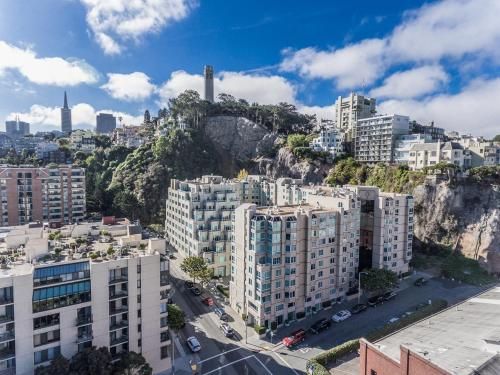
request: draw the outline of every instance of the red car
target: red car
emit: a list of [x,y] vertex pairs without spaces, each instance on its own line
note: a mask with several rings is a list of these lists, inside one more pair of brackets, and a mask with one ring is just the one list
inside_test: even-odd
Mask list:
[[208,306],[213,306],[214,303],[212,298],[208,296],[202,296],[202,303]]
[[299,330],[292,332],[290,336],[286,337],[282,340],[282,343],[288,348],[292,347],[305,340],[306,331],[303,329],[299,329]]

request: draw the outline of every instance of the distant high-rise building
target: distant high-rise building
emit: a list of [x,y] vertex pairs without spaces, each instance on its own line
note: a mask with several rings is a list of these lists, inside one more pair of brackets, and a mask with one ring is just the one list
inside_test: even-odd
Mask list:
[[96,116],[96,132],[98,133],[102,133],[106,134],[108,133],[112,133],[113,131],[116,127],[116,118],[111,114],[103,113],[101,113]]
[[214,71],[212,66],[210,65],[205,65],[204,70],[204,99],[212,103],[214,102],[214,83],[213,79]]
[[61,107],[61,130],[63,133],[68,134],[72,132],[72,125],[71,110],[68,106],[67,95],[65,91],[64,94],[64,105],[62,109]]
[[144,123],[149,123],[151,120],[151,118],[149,110],[146,110],[144,114]]
[[19,120],[19,117],[16,117],[16,120],[14,120],[6,121],[6,133],[9,137],[14,138],[18,138],[30,134],[30,124]]

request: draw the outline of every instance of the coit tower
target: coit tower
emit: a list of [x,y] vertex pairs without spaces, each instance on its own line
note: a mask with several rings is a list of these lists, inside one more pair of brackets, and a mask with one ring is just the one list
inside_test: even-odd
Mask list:
[[212,103],[214,102],[214,83],[213,79],[214,71],[212,66],[210,65],[205,65],[204,70],[204,99]]

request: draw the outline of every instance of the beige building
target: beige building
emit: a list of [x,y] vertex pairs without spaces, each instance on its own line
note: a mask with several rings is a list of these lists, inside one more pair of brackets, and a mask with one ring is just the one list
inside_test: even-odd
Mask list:
[[70,138],[70,148],[75,152],[80,151],[86,153],[91,153],[95,150],[96,146],[95,141],[95,135],[92,131],[88,130],[77,129],[71,133]]
[[279,326],[286,322],[310,315],[343,299],[347,292],[357,286],[356,280],[358,260],[359,232],[359,204],[353,192],[342,189],[324,189],[324,197],[319,193],[313,199],[315,203],[269,208],[259,208],[253,204],[244,204],[236,209],[234,223],[234,240],[232,246],[230,292],[230,302],[232,307],[241,314],[247,314],[250,322],[266,327]]
[[360,270],[368,268],[388,269],[400,275],[409,271],[409,262],[412,257],[414,203],[412,195],[381,192],[377,187],[365,186],[345,186],[353,191],[361,202],[360,231]]
[[[69,358],[87,347],[108,347],[114,359],[118,359],[123,352],[132,351],[142,354],[153,369],[155,374],[168,370],[171,366],[169,354],[171,345],[167,324],[167,300],[169,291],[168,260],[162,256],[156,240],[142,240],[134,225],[123,223],[103,226],[116,234],[113,238],[98,222],[77,226],[63,227],[60,232],[62,238],[49,239],[50,230],[41,226],[31,225],[3,229],[0,251],[6,262],[0,271],[0,350],[0,372],[7,374],[33,374],[35,367],[46,365],[59,354]],[[87,243],[75,247],[75,239],[85,239]],[[129,245],[123,246],[117,245],[114,240],[122,239]],[[124,225],[126,234],[119,236]]]
[[343,132],[351,132],[355,127],[358,120],[374,116],[376,112],[376,99],[367,97],[353,93],[351,93],[348,97],[342,98],[340,95],[335,102],[336,122],[337,127]]
[[470,153],[471,163],[471,167],[487,166],[491,166],[500,165],[500,142],[484,141],[470,141],[466,147],[462,142],[459,143],[468,149]]
[[448,164],[452,164],[461,169],[468,169],[471,165],[471,152],[456,142],[448,142],[442,143],[438,141],[437,143],[416,144],[412,145],[409,152],[408,165],[411,170],[420,170],[426,167],[431,167],[441,162]]
[[68,223],[82,221],[85,215],[86,209],[85,182],[85,169],[76,167],[65,166],[41,168],[33,167],[18,167],[2,166],[0,170],[0,191],[2,202],[0,224],[4,226],[25,224],[34,221],[47,222],[52,226],[58,226]]

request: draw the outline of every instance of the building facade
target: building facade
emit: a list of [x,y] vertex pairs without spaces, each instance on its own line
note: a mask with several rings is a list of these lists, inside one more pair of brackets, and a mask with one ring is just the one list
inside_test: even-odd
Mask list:
[[409,271],[409,263],[412,257],[414,217],[414,201],[412,195],[382,192],[377,187],[365,186],[347,186],[347,188],[355,192],[361,203],[360,230],[360,270],[371,268],[391,270],[400,276]]
[[115,117],[111,114],[103,113],[99,113],[96,117],[96,132],[100,134],[109,134],[113,132],[116,127],[116,117]]
[[[35,368],[46,365],[59,354],[69,358],[88,347],[108,347],[113,359],[118,360],[123,353],[130,351],[141,353],[156,373],[168,370],[171,365],[169,355],[170,339],[167,326],[168,260],[150,248],[143,250],[129,248],[127,253],[118,248],[113,255],[92,259],[81,253],[64,250],[60,253],[55,253],[46,237],[47,233],[40,227],[39,234],[28,234],[38,246],[31,246],[29,241],[16,249],[17,256],[3,268],[0,280],[0,294],[1,298],[0,313],[3,317],[0,322],[1,342],[0,372],[8,374],[30,375],[34,373]],[[45,251],[40,246],[45,240]],[[10,248],[3,243],[5,251]]]
[[415,144],[410,147],[408,165],[411,170],[420,170],[424,168],[432,167],[439,163],[452,164],[458,168],[463,170],[471,167],[471,152],[456,142],[448,142],[442,143],[438,141],[437,143]]
[[421,134],[425,136],[430,136],[431,140],[435,142],[439,140],[440,141],[445,141],[446,137],[444,128],[434,126],[434,121],[429,125],[424,125],[420,124],[414,120],[409,123],[409,129],[411,134]]
[[248,321],[267,328],[280,326],[285,323],[310,315],[343,299],[347,292],[356,286],[359,234],[359,204],[351,192],[334,193],[328,199],[317,204],[260,208],[253,204],[244,204],[236,209],[234,223],[234,239],[232,245],[230,291],[230,303],[235,311],[248,316]]
[[310,144],[310,148],[315,151],[319,151],[328,152],[334,158],[343,154],[342,136],[335,127],[330,127],[328,128],[321,128],[318,137],[313,140]]
[[112,136],[112,140],[113,144],[117,145],[121,145],[130,148],[137,148],[141,146],[145,141],[141,134],[141,126],[130,126],[124,125],[120,128],[116,128],[113,132]]
[[61,129],[62,133],[66,134],[70,134],[72,131],[72,121],[71,110],[68,105],[67,95],[65,91],[64,93],[64,103],[62,108],[61,109]]
[[335,102],[336,122],[338,128],[343,132],[352,132],[356,126],[358,120],[374,116],[376,112],[376,99],[367,97],[353,93],[352,93],[347,97],[343,98],[339,96]]
[[30,134],[30,124],[26,122],[20,121],[18,117],[17,116],[16,120],[12,120],[8,121],[5,122],[6,130],[6,135],[13,139],[14,139],[25,136]]
[[397,137],[394,146],[394,154],[393,159],[395,163],[408,165],[409,160],[409,155],[411,147],[416,144],[432,143],[432,139],[431,135],[427,134],[405,134]]
[[369,118],[359,119],[356,125],[354,139],[354,154],[357,161],[369,163],[377,163],[379,162],[390,163],[394,162],[394,152],[396,139],[401,135],[408,134],[409,130],[409,119],[407,116],[395,115],[383,115]]
[[53,226],[59,226],[66,223],[83,221],[86,211],[85,184],[85,169],[68,166],[62,166],[55,168],[18,167],[5,167],[0,167],[0,187],[2,206],[0,222],[2,226],[20,225],[35,221],[46,222]]
[[92,152],[96,149],[95,138],[93,131],[87,130],[77,129],[71,133],[70,140],[70,148],[75,152],[81,151],[87,154]]

